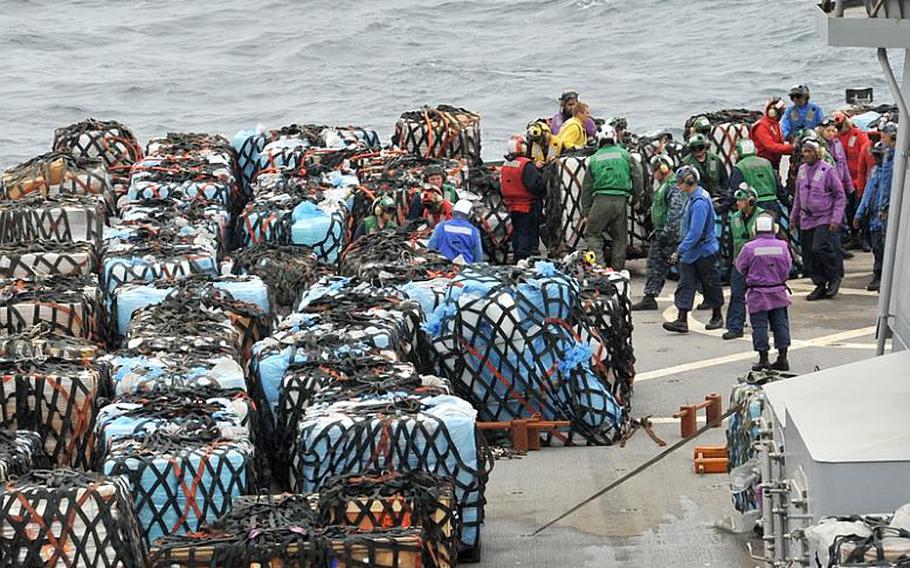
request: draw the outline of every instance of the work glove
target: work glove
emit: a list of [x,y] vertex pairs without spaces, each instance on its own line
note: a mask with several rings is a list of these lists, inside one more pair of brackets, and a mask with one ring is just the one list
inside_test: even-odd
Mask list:
[[677,264],[679,260],[678,252],[675,252],[671,254],[671,255],[668,262],[669,265],[673,266]]

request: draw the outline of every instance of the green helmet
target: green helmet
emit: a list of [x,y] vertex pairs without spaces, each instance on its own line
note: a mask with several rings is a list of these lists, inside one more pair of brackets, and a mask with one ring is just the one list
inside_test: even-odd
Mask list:
[[736,151],[737,155],[740,159],[746,156],[754,155],[757,153],[754,142],[750,139],[744,138],[738,141],[736,145]]
[[687,145],[690,149],[698,146],[707,147],[707,141],[704,135],[699,133],[695,134],[688,138]]
[[374,213],[377,215],[384,211],[391,211],[398,210],[394,200],[391,196],[381,196],[374,204]]
[[692,123],[691,127],[698,133],[706,133],[711,131],[712,127],[711,123],[706,116],[698,116]]
[[736,191],[734,192],[733,196],[736,201],[748,200],[754,204],[758,200],[758,195],[755,189],[744,182],[740,184]]

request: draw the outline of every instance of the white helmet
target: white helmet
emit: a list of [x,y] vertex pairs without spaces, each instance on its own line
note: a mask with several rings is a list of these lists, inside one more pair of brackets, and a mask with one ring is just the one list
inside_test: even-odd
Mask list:
[[617,137],[616,132],[614,128],[608,124],[604,124],[599,127],[596,138],[599,144],[609,141],[610,142],[616,142]]
[[455,204],[453,208],[453,212],[462,214],[466,216],[470,216],[473,206],[473,202],[469,200],[465,199],[459,199]]
[[507,150],[506,155],[525,155],[527,152],[527,144],[525,138],[519,134],[512,135],[507,143]]

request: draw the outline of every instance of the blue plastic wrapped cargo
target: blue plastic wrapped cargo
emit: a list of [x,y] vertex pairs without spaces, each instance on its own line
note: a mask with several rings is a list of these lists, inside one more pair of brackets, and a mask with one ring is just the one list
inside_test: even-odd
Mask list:
[[203,353],[158,353],[151,355],[122,351],[99,358],[99,364],[105,367],[110,389],[114,396],[121,396],[126,394],[151,393],[180,389],[203,389],[210,388],[227,391],[246,391],[244,368],[233,358],[226,355]]

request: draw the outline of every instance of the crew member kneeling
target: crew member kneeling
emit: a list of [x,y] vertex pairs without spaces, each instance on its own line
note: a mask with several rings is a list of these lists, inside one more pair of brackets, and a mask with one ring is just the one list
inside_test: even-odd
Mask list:
[[501,173],[501,183],[503,200],[510,214],[513,229],[512,236],[513,253],[515,261],[530,257],[539,251],[539,230],[541,211],[541,198],[545,189],[543,179],[534,163],[526,156],[527,148],[525,140],[519,136],[513,136],[509,143]]
[[[746,298],[752,329],[753,349],[759,353],[759,361],[751,368],[755,371],[769,369],[789,371],[787,352],[791,343],[787,308],[791,304],[786,284],[790,273],[792,261],[787,242],[776,238],[776,229],[773,216],[767,212],[759,215],[756,221],[756,238],[745,244],[736,262],[736,268],[744,277],[747,291]],[[775,347],[778,352],[777,360],[772,364],[768,363],[769,341],[768,336],[769,324],[773,332]]]
[[455,263],[471,263],[483,261],[483,250],[479,230],[469,220],[472,208],[472,202],[461,198],[455,205],[453,209],[453,218],[437,224],[428,242],[428,248],[438,251],[444,256]]

